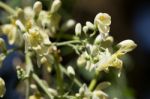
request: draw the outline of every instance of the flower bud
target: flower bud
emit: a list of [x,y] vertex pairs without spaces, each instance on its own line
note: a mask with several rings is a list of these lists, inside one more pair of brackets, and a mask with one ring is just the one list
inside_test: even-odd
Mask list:
[[80,23],[77,23],[75,27],[75,33],[77,36],[81,35],[82,27]]
[[75,72],[72,66],[68,66],[67,69],[68,74],[71,76],[75,76]]
[[75,25],[75,21],[72,19],[70,19],[62,25],[61,29],[62,31],[66,31],[71,28]]
[[6,52],[6,47],[5,42],[1,37],[0,40],[0,48],[2,52]]
[[86,46],[86,50],[88,54],[91,54],[92,52],[92,45],[91,44],[87,44]]
[[89,29],[94,30],[95,28],[95,27],[89,20],[88,22],[87,20],[86,25],[88,28]]
[[88,27],[86,26],[83,27],[83,32],[86,34],[88,31]]
[[94,44],[98,45],[101,44],[101,43],[103,39],[103,37],[100,33],[95,39]]
[[120,49],[119,49],[122,53],[123,54],[124,54],[131,51],[135,48],[137,47],[137,43],[136,45],[135,42],[131,40],[125,40],[121,42],[117,45]]
[[53,13],[54,13],[58,11],[61,5],[61,0],[54,0],[51,6],[50,12]]
[[6,91],[5,83],[3,79],[0,77],[0,97],[2,98],[4,95]]
[[39,13],[42,9],[42,3],[40,1],[36,1],[33,6],[33,9],[35,13]]
[[82,67],[86,65],[86,60],[83,54],[77,59],[77,65],[80,67]]

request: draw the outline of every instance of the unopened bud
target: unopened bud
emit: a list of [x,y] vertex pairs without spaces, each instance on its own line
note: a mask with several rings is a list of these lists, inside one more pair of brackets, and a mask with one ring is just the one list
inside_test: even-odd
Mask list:
[[101,43],[103,39],[103,37],[100,33],[95,39],[94,44],[98,45],[101,44]]
[[94,30],[95,28],[95,27],[89,20],[88,22],[87,20],[86,25],[88,28],[89,29]]
[[86,65],[86,60],[83,56],[82,54],[77,60],[77,65],[80,67],[82,67]]
[[5,83],[3,79],[0,77],[0,97],[2,98],[4,95],[6,91]]
[[121,42],[117,45],[120,49],[118,49],[122,51],[122,53],[126,53],[131,51],[135,48],[137,47],[137,43],[136,45],[135,42],[131,40],[125,40]]
[[42,3],[40,1],[36,1],[33,6],[33,9],[35,13],[39,13],[42,9]]
[[77,23],[75,27],[75,33],[77,36],[81,35],[82,27],[80,23]]
[[57,12],[61,6],[61,0],[54,0],[51,6],[50,12],[53,13]]
[[67,69],[68,74],[71,76],[75,76],[75,72],[72,66],[68,66]]
[[62,25],[61,29],[62,31],[66,31],[71,28],[75,25],[75,21],[72,19],[70,19]]
[[83,32],[86,34],[88,31],[88,27],[86,26],[83,27]]

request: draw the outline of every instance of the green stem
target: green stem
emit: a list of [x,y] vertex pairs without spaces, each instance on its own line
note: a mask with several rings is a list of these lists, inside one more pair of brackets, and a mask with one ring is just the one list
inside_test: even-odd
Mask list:
[[56,63],[56,70],[57,78],[57,82],[58,90],[60,94],[63,94],[63,77],[61,69],[59,64],[58,63],[57,61]]
[[89,85],[89,90],[92,91],[93,91],[93,90],[95,87],[97,83],[98,75],[99,77],[99,72],[96,72],[95,76],[94,77],[91,81]]
[[[79,86],[80,88],[82,85],[82,83],[76,78],[74,78],[74,80],[75,84]],[[69,77],[70,77],[69,74],[68,74],[66,69],[62,66],[60,66],[64,74],[68,76]]]
[[25,99],[29,99],[30,87],[29,89],[30,82],[29,84],[29,79],[26,79],[25,83],[26,85],[26,94]]
[[62,42],[52,43],[57,46],[62,46],[75,43],[81,43],[83,41],[77,40],[71,40],[73,41],[68,41]]
[[1,1],[0,2],[0,7],[7,11],[7,12],[11,14],[15,14],[15,10],[6,4]]
[[49,99],[52,99],[52,96],[48,90],[48,87],[43,84],[43,83],[38,76],[34,73],[32,73],[32,77],[36,82],[42,89],[47,95]]
[[26,53],[25,57],[27,66],[26,67],[26,76],[29,77],[31,72],[32,70],[33,72],[33,65],[31,59],[30,55],[31,57],[31,53],[27,52],[29,53]]

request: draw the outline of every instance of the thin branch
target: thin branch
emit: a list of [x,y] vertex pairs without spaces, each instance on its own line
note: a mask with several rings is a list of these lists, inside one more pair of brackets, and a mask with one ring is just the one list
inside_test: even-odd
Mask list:
[[36,82],[42,89],[47,95],[49,99],[52,99],[52,96],[48,90],[48,87],[44,85],[41,79],[34,73],[32,73],[32,77]]
[[6,4],[1,1],[0,2],[0,7],[7,11],[7,12],[11,14],[15,14],[15,10]]
[[83,41],[77,40],[73,40],[71,41],[59,42],[51,43],[57,46],[62,46],[75,43],[81,43]]

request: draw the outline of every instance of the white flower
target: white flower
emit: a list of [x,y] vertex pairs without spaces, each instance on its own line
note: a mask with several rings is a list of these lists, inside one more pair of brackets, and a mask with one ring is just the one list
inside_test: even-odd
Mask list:
[[34,27],[30,29],[28,34],[28,32],[27,31],[24,35],[25,42],[25,46],[26,50],[24,51],[30,50],[28,49],[32,49],[36,51],[36,53],[37,51],[39,55],[40,55],[44,53],[47,53],[48,49],[47,51],[48,45],[52,44],[51,43],[47,34],[43,31],[37,27]]
[[75,76],[75,72],[72,66],[68,66],[67,69],[68,74],[71,76]]
[[23,43],[21,31],[18,30],[16,25],[14,24],[5,24],[7,25],[3,25],[2,28],[3,33],[8,37],[9,44],[13,45],[14,44],[19,46]]
[[34,12],[38,14],[42,9],[42,3],[40,1],[36,1],[33,6],[33,8]]
[[94,23],[98,29],[100,33],[109,33],[110,29],[110,27],[109,27],[111,23],[111,17],[106,13],[100,13],[98,14],[97,14],[94,20]]
[[78,36],[80,36],[82,31],[82,27],[80,23],[77,23],[75,27],[75,34]]
[[117,52],[113,54],[110,53],[108,49],[106,49],[105,52],[101,52],[100,56],[99,57],[99,62],[98,62],[93,66],[95,67],[97,71],[104,71],[102,70],[106,71],[110,68],[108,67],[114,67],[118,69],[121,69],[123,64],[122,62],[123,61],[118,58],[118,54],[117,53],[119,52]]
[[96,63],[94,67],[97,69],[99,70],[97,71],[101,71],[104,70],[108,68],[108,64],[111,58],[111,54],[107,48],[105,51],[106,52],[101,52],[99,56],[99,62]]
[[57,12],[61,6],[61,0],[54,0],[51,6],[50,12],[53,13]]
[[86,25],[88,28],[89,29],[94,30],[95,28],[95,27],[89,20],[88,22],[87,20]]
[[119,47],[119,51],[117,51],[121,53],[119,54],[124,54],[131,51],[137,47],[137,45],[134,41],[130,40],[125,40],[121,42],[117,45]]

